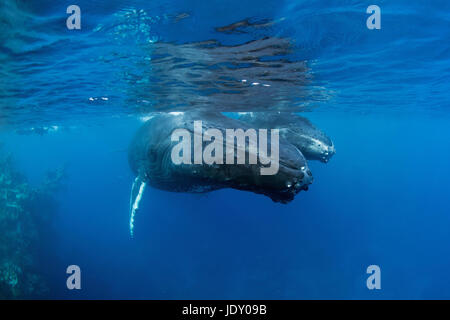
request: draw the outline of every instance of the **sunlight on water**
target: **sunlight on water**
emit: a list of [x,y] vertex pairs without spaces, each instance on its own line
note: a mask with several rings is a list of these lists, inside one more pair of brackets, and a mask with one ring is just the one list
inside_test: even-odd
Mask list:
[[[202,11],[184,6],[156,5],[145,5],[136,1],[125,6],[116,1],[104,14],[88,4],[82,30],[73,33],[58,26],[64,18],[57,14],[61,7],[50,6],[38,8],[21,2],[8,1],[1,7],[2,25],[6,32],[2,32],[1,73],[5,80],[0,89],[2,121],[20,126],[25,123],[44,122],[51,125],[55,122],[93,117],[116,116],[162,111],[205,109],[228,111],[253,111],[276,110],[302,111],[317,107],[362,112],[387,112],[403,110],[406,102],[417,106],[413,109],[439,112],[445,105],[445,94],[448,83],[448,73],[437,74],[449,57],[448,51],[435,49],[448,35],[445,17],[437,15],[435,21],[441,26],[436,34],[425,22],[417,35],[404,28],[405,16],[401,11],[388,10],[379,33],[371,33],[360,23],[364,17],[361,5],[356,2],[333,11],[331,6],[323,5],[314,9],[300,1],[279,7],[272,15],[240,20],[230,16],[226,25],[210,20],[198,21],[196,16],[203,16]],[[188,32],[180,36],[178,30],[188,30],[200,24],[203,34]],[[432,88],[417,87],[423,81],[428,81]],[[410,55],[412,51],[419,59]]]

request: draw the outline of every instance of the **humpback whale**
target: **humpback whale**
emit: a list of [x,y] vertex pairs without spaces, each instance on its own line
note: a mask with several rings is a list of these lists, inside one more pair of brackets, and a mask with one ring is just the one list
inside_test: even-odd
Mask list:
[[[177,112],[175,113],[156,113],[139,129],[130,145],[128,154],[129,164],[136,177],[132,187],[130,201],[130,232],[133,233],[135,215],[144,191],[147,185],[160,189],[175,192],[203,193],[224,188],[232,188],[264,195],[276,202],[286,203],[294,199],[295,195],[302,190],[307,190],[313,179],[305,158],[301,151],[282,136],[279,141],[279,167],[277,173],[272,175],[261,175],[261,168],[266,166],[259,162],[255,164],[248,163],[240,164],[226,164],[227,162],[208,164],[175,164],[171,157],[172,150],[177,142],[170,138],[175,130],[182,128],[194,134],[194,122],[201,120],[203,130],[216,129],[226,135],[226,129],[241,129],[246,130],[253,127],[244,122],[224,116],[220,113],[206,112]],[[234,144],[234,158],[241,152],[245,153],[246,158],[250,158],[252,152],[256,152],[245,144]],[[203,149],[208,143],[203,141]],[[195,152],[191,152],[192,158]]]
[[300,150],[307,160],[318,160],[325,163],[329,161],[336,151],[332,140],[323,132],[312,124],[309,120],[294,113],[282,112],[247,112],[245,113],[237,113],[237,118],[252,127],[262,127],[275,128],[280,130],[280,136],[287,140]]
[[[335,153],[333,142],[308,120],[293,113],[303,111],[304,104],[298,102],[323,93],[311,90],[308,62],[287,58],[294,47],[288,38],[265,37],[236,45],[225,45],[215,40],[180,44],[157,42],[152,45],[152,68],[145,86],[132,86],[132,94],[138,96],[145,109],[167,111],[159,113],[153,113],[137,132],[129,147],[129,164],[136,178],[132,187],[130,201],[130,230],[133,235],[134,218],[146,186],[174,192],[203,193],[224,188],[232,188],[264,195],[276,202],[286,203],[294,199],[295,195],[312,183],[312,176],[306,160],[318,160],[326,163]],[[245,163],[239,162],[239,157],[231,164],[227,161],[216,162],[218,152],[214,148],[214,162],[195,162],[195,143],[185,145],[173,137],[173,133],[179,129],[184,132],[178,138],[195,135],[196,122],[204,132],[214,130],[224,137],[228,129],[259,130],[264,129],[277,132],[278,150],[276,173],[268,175],[261,174],[271,167],[261,160],[264,148],[255,151],[250,142],[233,145],[234,155],[241,154],[260,161]],[[227,33],[240,32],[243,28],[264,27],[268,22],[241,21],[215,30]],[[211,150],[212,141],[216,143],[217,139],[215,134],[213,140],[200,140],[200,150]],[[174,149],[179,156],[176,162],[173,158]],[[228,146],[228,140],[222,141],[218,145]],[[222,149],[222,155],[218,158],[226,160],[228,153],[224,155]],[[266,142],[271,145],[274,139],[270,137]]]

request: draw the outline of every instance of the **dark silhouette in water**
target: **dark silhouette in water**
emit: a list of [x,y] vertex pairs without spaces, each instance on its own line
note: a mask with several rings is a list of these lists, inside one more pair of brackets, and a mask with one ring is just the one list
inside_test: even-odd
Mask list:
[[[172,131],[182,128],[194,134],[194,121],[201,120],[203,125],[203,130],[212,129],[217,129],[226,137],[226,129],[245,129],[252,128],[243,122],[223,116],[219,113],[193,112],[172,114],[156,114],[142,126],[131,143],[129,150],[129,162],[132,170],[137,177],[133,185],[130,206],[131,215],[130,228],[132,233],[134,221],[134,214],[137,208],[146,184],[165,190],[179,192],[202,193],[224,188],[232,188],[266,195],[276,202],[286,203],[292,200],[299,191],[305,190],[312,181],[312,176],[304,157],[298,149],[282,137],[279,142],[279,167],[277,173],[273,175],[262,175],[260,170],[263,165],[259,162],[255,164],[227,164],[223,155],[223,164],[176,164],[172,161],[171,154],[173,147],[178,143],[171,140]],[[240,145],[233,142],[235,163],[240,149],[244,151],[246,160],[250,158],[252,151],[244,144]],[[203,140],[203,149],[208,143]],[[191,152],[192,157],[195,152]]]
[[[169,191],[179,192],[202,193],[224,188],[232,188],[266,195],[276,202],[286,203],[292,201],[299,190],[306,190],[313,180],[305,159],[327,162],[335,152],[333,144],[329,138],[306,119],[291,113],[302,110],[292,101],[307,101],[311,93],[308,85],[310,76],[306,62],[287,59],[293,47],[289,38],[265,37],[239,45],[225,46],[216,41],[183,44],[155,43],[152,47],[152,64],[146,86],[131,86],[132,96],[138,96],[152,102],[151,111],[178,111],[153,115],[137,133],[129,149],[129,163],[136,177],[132,189],[130,201],[130,229],[133,234],[134,217],[146,185]],[[203,129],[217,128],[224,134],[226,129],[278,129],[280,134],[279,156],[280,170],[274,175],[263,176],[259,172],[261,164],[236,165],[200,164],[174,164],[171,159],[171,150],[175,144],[170,137],[174,130],[183,128],[192,133],[195,120],[203,120]],[[266,26],[268,22],[257,23],[244,20],[215,30],[219,32],[232,33],[248,27]],[[238,112],[246,112],[228,118],[220,112]],[[245,153],[247,157],[251,154],[244,144]]]
[[[302,151],[306,153],[309,159],[315,159],[327,162],[334,154],[334,147],[332,142],[325,134],[315,127],[305,118],[291,114],[272,114],[267,116],[252,114],[240,115],[242,121],[227,117],[219,113],[205,112],[179,112],[177,113],[161,113],[153,115],[138,131],[129,148],[129,164],[136,178],[132,188],[130,203],[130,229],[133,234],[134,222],[134,216],[146,185],[173,192],[203,193],[224,188],[232,188],[266,195],[276,202],[286,203],[292,201],[299,191],[308,189],[308,185],[312,182],[312,176]],[[250,128],[279,129],[282,135],[279,145],[279,170],[273,175],[261,175],[262,163],[252,164],[237,164],[237,156],[239,149],[245,152],[245,158],[249,159],[253,151],[245,144],[233,143],[234,157],[234,164],[227,164],[223,155],[222,164],[207,164],[203,163],[195,164],[193,159],[189,164],[174,164],[172,157],[172,149],[178,142],[171,138],[172,133],[179,128],[185,129],[193,135],[194,131],[194,123],[197,119],[202,121],[202,130],[217,129],[226,137],[226,129],[241,129],[246,130]],[[189,157],[194,158],[194,145],[188,145],[192,149]],[[201,139],[203,150],[209,142]],[[224,141],[223,151],[226,145],[229,141]],[[260,149],[255,152],[260,153]]]

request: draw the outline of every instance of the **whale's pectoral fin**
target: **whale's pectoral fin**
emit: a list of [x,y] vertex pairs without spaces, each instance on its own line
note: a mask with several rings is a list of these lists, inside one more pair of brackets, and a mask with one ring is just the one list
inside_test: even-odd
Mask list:
[[136,211],[138,210],[140,201],[144,192],[146,184],[144,180],[139,176],[137,176],[132,186],[130,198],[130,220],[129,222],[130,234],[132,238],[134,234],[134,222]]

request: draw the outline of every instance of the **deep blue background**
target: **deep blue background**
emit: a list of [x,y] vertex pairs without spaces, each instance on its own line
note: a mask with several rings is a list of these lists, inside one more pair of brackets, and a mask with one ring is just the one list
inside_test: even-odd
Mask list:
[[[1,105],[3,123],[0,137],[32,183],[39,183],[45,170],[68,164],[68,189],[58,194],[59,214],[51,227],[58,231],[52,250],[54,261],[44,261],[42,267],[52,279],[51,297],[64,298],[236,299],[359,298],[450,298],[450,224],[448,192],[450,151],[449,82],[450,61],[448,1],[377,1],[382,10],[382,30],[370,31],[365,27],[365,8],[371,3],[359,1],[117,1],[92,1],[78,1],[83,13],[83,28],[76,37],[64,28],[67,4],[44,1],[30,5],[26,12],[35,18],[32,22],[16,26],[18,34],[28,34],[23,43],[6,42],[8,56],[3,71],[10,75]],[[311,87],[321,88],[323,98],[313,101],[313,111],[304,114],[333,139],[338,153],[328,164],[309,162],[315,179],[309,191],[300,193],[289,205],[276,204],[263,196],[231,190],[222,190],[205,195],[175,194],[147,188],[136,220],[135,239],[129,238],[128,221],[129,192],[134,178],[127,164],[127,145],[140,124],[136,111],[127,109],[129,97],[120,87],[118,70],[134,71],[133,63],[142,58],[140,44],[151,39],[181,43],[213,39],[236,44],[264,35],[290,37],[296,43],[295,58],[307,60],[314,77]],[[163,19],[140,33],[126,33],[119,45],[110,31],[92,32],[100,23],[110,28],[124,22],[113,15],[125,8],[144,8],[150,16],[174,15],[188,11],[189,17],[176,24]],[[214,31],[214,27],[230,24],[244,18],[282,20],[275,27],[249,34],[223,35]],[[65,289],[65,267],[75,263],[82,268],[82,291],[76,292]],[[366,287],[366,267],[372,264],[380,265],[382,273],[382,291],[369,291]],[[18,135],[15,130],[41,124],[57,125],[63,129],[44,135]],[[98,64],[98,56],[122,52],[126,57]],[[88,97],[111,97],[106,103],[86,104]],[[21,29],[34,30],[30,35]]]

